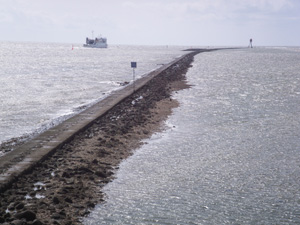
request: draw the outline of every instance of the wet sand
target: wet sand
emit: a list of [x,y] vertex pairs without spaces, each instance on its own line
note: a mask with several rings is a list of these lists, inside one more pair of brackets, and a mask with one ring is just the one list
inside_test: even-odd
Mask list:
[[140,89],[120,103],[102,117],[98,119],[87,129],[78,134],[70,141],[26,174],[16,180],[11,187],[0,194],[0,223],[15,224],[80,224],[81,218],[85,216],[98,204],[106,200],[101,190],[103,186],[112,180],[120,162],[133,154],[136,149],[140,147],[145,139],[164,128],[163,123],[172,112],[173,108],[178,107],[178,102],[172,98],[172,93],[189,87],[185,81],[185,75],[196,52],[188,55],[153,79]]

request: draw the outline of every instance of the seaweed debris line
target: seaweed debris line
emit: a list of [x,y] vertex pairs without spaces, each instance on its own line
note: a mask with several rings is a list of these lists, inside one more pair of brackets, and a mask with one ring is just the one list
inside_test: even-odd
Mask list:
[[185,75],[193,60],[194,55],[206,50],[190,52],[142,78],[136,81],[136,90],[133,94],[130,84],[101,103],[88,109],[79,115],[44,133],[4,157],[0,157],[0,223],[15,224],[80,224],[80,218],[84,217],[97,204],[105,200],[100,188],[112,180],[120,162],[132,154],[134,149],[142,145],[142,140],[149,137],[154,133],[162,129],[162,122],[170,115],[172,108],[177,107],[179,102],[171,98],[172,92],[190,87],[185,83]]

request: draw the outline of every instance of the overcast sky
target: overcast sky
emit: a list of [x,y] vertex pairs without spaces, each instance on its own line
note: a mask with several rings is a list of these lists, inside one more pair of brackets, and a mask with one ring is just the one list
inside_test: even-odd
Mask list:
[[94,36],[101,34],[108,38],[108,44],[168,45],[201,46],[247,46],[250,38],[253,38],[253,44],[263,46],[300,46],[300,0],[0,0],[0,17],[1,41],[26,41],[57,42],[77,44],[85,42],[85,37],[91,37],[94,30]]

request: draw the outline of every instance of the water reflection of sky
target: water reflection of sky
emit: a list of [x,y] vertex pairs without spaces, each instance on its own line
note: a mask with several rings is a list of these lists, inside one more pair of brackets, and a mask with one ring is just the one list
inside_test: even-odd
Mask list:
[[300,173],[299,134],[300,122],[299,111],[300,66],[299,62],[300,56],[291,51],[267,49],[255,49],[253,50],[236,50],[205,53],[196,56],[195,61],[187,76],[192,88],[181,91],[174,96],[182,103],[166,123],[171,126],[167,131],[155,135],[129,159],[121,164],[116,180],[106,186],[107,202],[103,205],[98,205],[85,224],[249,224],[300,224],[300,200],[299,187]]
[[182,51],[183,47],[148,46],[111,46],[106,49],[90,49],[77,46],[72,50],[70,45],[65,44],[45,43],[26,43],[0,42],[0,62],[1,66],[0,77],[0,104],[1,108],[0,113],[0,142],[30,134],[36,130],[40,132],[58,123],[89,105],[94,103],[111,93],[114,90],[121,88],[120,83],[132,81],[132,69],[130,66],[130,61],[135,61],[139,64],[135,71],[137,79],[146,73],[159,67],[163,64],[168,63],[177,57],[186,53]]

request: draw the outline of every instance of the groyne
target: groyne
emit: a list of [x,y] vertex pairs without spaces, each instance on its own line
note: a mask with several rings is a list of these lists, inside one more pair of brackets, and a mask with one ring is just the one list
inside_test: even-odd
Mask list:
[[16,178],[34,167],[34,165],[44,159],[58,148],[69,141],[78,133],[89,126],[92,122],[106,113],[113,107],[132,94],[135,88],[136,91],[142,87],[148,82],[163,71],[167,69],[187,56],[185,55],[161,67],[122,89],[113,93],[109,96],[100,102],[87,109],[83,112],[44,132],[33,139],[14,150],[1,157],[0,158],[0,191],[7,189]]
[[161,124],[171,112],[171,109],[178,106],[177,102],[171,98],[171,92],[189,87],[184,83],[185,74],[193,60],[194,55],[207,50],[200,50],[188,53],[163,66],[113,94],[81,113],[52,128],[11,152],[0,158],[0,223],[9,222],[16,220],[21,220],[29,224],[38,221],[41,225],[58,222],[64,224],[75,224],[80,223],[80,217],[84,216],[98,203],[105,200],[100,188],[113,179],[113,175],[120,162],[132,154],[132,150],[140,146],[143,139],[150,137],[152,133],[158,130]]

